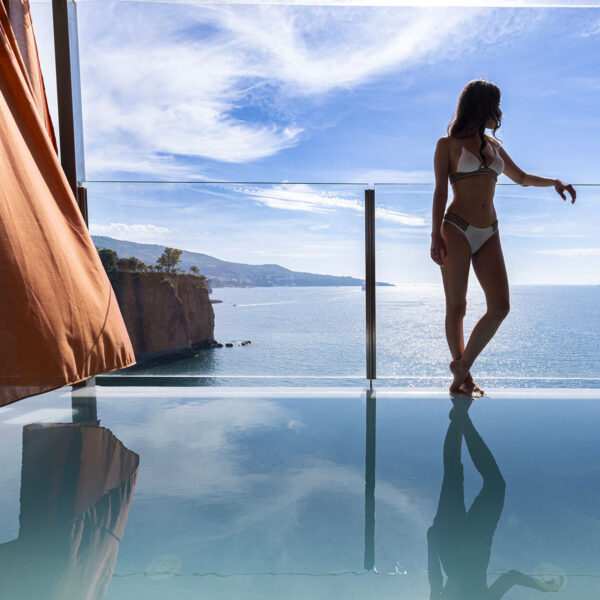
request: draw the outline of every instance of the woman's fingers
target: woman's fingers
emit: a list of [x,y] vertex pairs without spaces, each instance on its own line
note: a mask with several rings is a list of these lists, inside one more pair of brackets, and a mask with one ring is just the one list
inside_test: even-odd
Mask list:
[[431,257],[434,262],[441,266],[443,265],[443,261],[442,254],[442,252],[445,258],[446,254],[445,248],[431,248]]
[[557,191],[564,201],[567,199],[564,193],[565,189],[570,195],[571,197],[571,203],[574,203],[576,198],[576,194],[575,190],[571,184],[566,184],[560,181],[558,181],[555,186],[556,191]]

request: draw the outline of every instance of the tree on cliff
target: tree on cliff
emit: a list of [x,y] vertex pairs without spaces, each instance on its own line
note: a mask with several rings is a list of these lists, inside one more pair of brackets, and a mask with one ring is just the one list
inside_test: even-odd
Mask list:
[[103,248],[98,251],[102,264],[106,272],[114,272],[118,270],[119,266],[119,259],[117,254],[114,250]]
[[189,272],[195,277],[201,280],[207,288],[207,281],[206,276],[200,274],[199,271],[198,267],[194,265],[193,265],[189,268]]
[[156,261],[159,266],[164,270],[168,272],[173,272],[175,267],[181,260],[182,250],[173,248],[166,247],[161,256]]
[[135,257],[131,257],[127,259],[119,259],[118,261],[119,269],[122,271],[135,272],[142,271],[142,272],[147,270],[147,265],[137,258]]

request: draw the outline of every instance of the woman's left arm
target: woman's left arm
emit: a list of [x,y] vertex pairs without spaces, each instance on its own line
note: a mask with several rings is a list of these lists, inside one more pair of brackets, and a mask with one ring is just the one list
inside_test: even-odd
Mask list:
[[559,195],[565,200],[567,199],[564,192],[567,191],[571,197],[571,203],[575,203],[576,193],[572,185],[561,180],[548,178],[526,173],[516,165],[501,145],[498,149],[500,155],[504,161],[504,173],[516,183],[523,186],[546,187],[553,186]]

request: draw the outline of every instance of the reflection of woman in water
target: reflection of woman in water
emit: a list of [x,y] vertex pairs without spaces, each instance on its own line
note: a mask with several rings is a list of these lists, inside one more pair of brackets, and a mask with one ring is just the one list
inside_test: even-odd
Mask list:
[[[431,590],[430,599],[459,600],[498,600],[515,584],[544,591],[558,591],[563,583],[547,584],[515,570],[502,574],[488,589],[487,580],[487,569],[490,558],[492,539],[503,509],[505,493],[505,482],[493,456],[474,426],[468,414],[468,403],[460,404],[458,399],[450,414],[451,421],[445,438],[443,455],[444,465],[444,475],[438,510],[432,526],[428,531],[428,571]],[[483,486],[467,512],[465,508],[461,451],[463,434],[470,455],[476,468],[483,478]],[[447,577],[444,585],[441,566]]]
[[[455,393],[461,392],[479,396],[485,392],[471,378],[470,370],[474,361],[492,337],[509,311],[509,292],[506,271],[498,231],[498,223],[493,202],[497,176],[503,172],[516,183],[524,186],[553,187],[566,200],[565,189],[574,203],[576,195],[572,186],[558,179],[545,178],[523,172],[511,159],[495,137],[484,135],[485,129],[491,129],[494,136],[501,123],[500,90],[492,83],[480,79],[467,83],[460,96],[455,117],[448,127],[448,135],[439,139],[435,152],[434,163],[436,184],[433,200],[431,258],[442,267],[442,276],[446,298],[446,336],[453,360],[450,365],[453,376],[450,392]],[[485,294],[488,309],[476,325],[465,348],[463,333],[463,318],[465,313],[468,276],[471,263]],[[451,182],[454,198],[444,215],[448,196],[448,178]]]

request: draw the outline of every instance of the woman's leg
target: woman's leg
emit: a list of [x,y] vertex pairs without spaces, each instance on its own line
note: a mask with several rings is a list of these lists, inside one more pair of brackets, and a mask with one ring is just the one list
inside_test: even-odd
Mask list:
[[509,291],[506,270],[498,233],[494,233],[484,244],[479,251],[472,255],[472,261],[475,273],[484,291],[487,305],[487,310],[476,325],[472,332],[461,358],[452,362],[451,367],[455,381],[464,380],[474,361],[493,336],[509,311]]
[[[483,487],[473,502],[468,512],[468,517],[471,530],[476,538],[488,548],[491,548],[492,539],[503,509],[504,504],[506,484],[493,455],[474,426],[469,415],[466,407],[457,406],[453,411],[453,418],[460,426],[470,455],[476,468],[483,479]],[[473,551],[481,553],[480,546]]]
[[434,521],[434,525],[439,525],[441,521],[446,521],[446,529],[452,521],[460,521],[460,518],[465,516],[466,512],[464,497],[464,478],[461,454],[463,435],[460,424],[456,420],[451,420],[445,437],[443,451],[443,463],[444,473],[438,508]]
[[[463,234],[452,224],[444,221],[441,230],[448,252],[441,270],[446,300],[446,309],[445,328],[447,340],[451,355],[455,361],[462,357],[464,350],[463,320],[466,310],[466,300],[468,280],[471,258],[471,251],[468,242]],[[450,392],[460,392],[459,387],[466,375],[462,380],[450,387]]]

